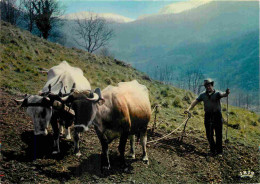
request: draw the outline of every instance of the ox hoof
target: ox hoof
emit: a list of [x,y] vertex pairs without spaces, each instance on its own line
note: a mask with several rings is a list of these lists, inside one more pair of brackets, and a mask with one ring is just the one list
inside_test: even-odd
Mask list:
[[59,153],[59,151],[53,151],[52,154],[55,155]]
[[103,165],[102,170],[110,170],[112,168],[109,166],[104,166]]
[[149,160],[143,160],[143,162],[147,165],[149,165]]
[[130,174],[134,174],[133,169],[133,167],[132,166],[128,166],[124,168],[124,172]]
[[127,156],[131,159],[135,159],[135,157],[136,159],[135,154],[131,153]]
[[81,155],[81,153],[79,152],[75,154],[77,155],[75,156],[80,157]]
[[101,169],[101,173],[105,175],[109,175],[111,167],[110,169],[110,166],[102,166]]
[[149,165],[149,161],[147,156],[146,156],[142,158],[142,160],[145,164]]
[[124,172],[129,172],[130,170],[127,166],[125,169],[124,167]]
[[70,140],[72,139],[70,135],[67,135],[65,138],[65,139]]

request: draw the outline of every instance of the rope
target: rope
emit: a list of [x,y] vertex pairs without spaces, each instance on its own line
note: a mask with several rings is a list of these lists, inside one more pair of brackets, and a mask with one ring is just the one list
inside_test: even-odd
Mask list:
[[185,123],[190,119],[190,116],[188,116],[188,118],[183,121],[178,127],[168,134],[156,140],[152,140],[147,142],[147,145],[149,143],[158,142],[158,141],[163,139],[167,137],[176,131]]
[[156,108],[160,106],[159,105],[155,105],[155,106],[152,111],[151,114],[153,114]]

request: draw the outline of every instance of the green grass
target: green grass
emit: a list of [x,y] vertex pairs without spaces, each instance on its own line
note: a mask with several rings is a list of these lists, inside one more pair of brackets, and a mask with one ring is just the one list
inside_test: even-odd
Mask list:
[[[108,85],[116,85],[118,82],[136,80],[140,83],[146,85],[150,92],[150,97],[152,108],[156,104],[160,105],[159,113],[157,117],[158,128],[161,128],[170,131],[180,125],[184,119],[183,112],[196,97],[192,92],[176,88],[170,85],[166,85],[158,81],[152,80],[148,80],[145,74],[136,70],[130,66],[124,65],[124,62],[119,62],[107,57],[100,57],[78,49],[72,48],[72,49],[64,47],[58,44],[52,43],[32,35],[28,32],[17,28],[5,22],[1,22],[1,31],[0,38],[1,42],[0,49],[1,54],[0,61],[0,86],[11,93],[29,93],[36,94],[44,85],[47,78],[46,74],[39,73],[40,68],[50,68],[65,60],[73,66],[81,68],[89,81],[93,89],[97,87],[104,88]],[[256,113],[235,107],[229,107],[229,119],[228,136],[231,141],[237,141],[247,145],[258,146],[260,134],[260,117]],[[195,130],[199,130],[205,137],[203,119],[204,113],[202,104],[198,104],[192,111],[193,115],[188,125],[188,129]],[[226,118],[226,111],[223,111],[224,120]],[[226,108],[224,104],[222,109]]]

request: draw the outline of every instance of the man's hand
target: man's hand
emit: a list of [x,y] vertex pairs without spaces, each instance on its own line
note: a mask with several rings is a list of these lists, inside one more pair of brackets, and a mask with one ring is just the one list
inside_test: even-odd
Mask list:
[[226,90],[226,94],[229,95],[230,93],[230,89],[228,87]]
[[191,103],[191,105],[183,112],[186,114],[187,114],[191,115],[190,110],[194,108],[199,102],[197,99],[195,100]]
[[186,109],[184,112],[184,114],[186,114],[190,113],[189,109]]
[[183,112],[186,114],[188,114],[188,117],[191,118],[191,114],[189,110],[190,109],[188,109]]

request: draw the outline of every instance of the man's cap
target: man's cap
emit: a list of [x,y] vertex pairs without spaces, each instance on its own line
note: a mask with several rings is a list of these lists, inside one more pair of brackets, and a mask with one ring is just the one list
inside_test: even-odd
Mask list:
[[209,78],[204,80],[204,84],[202,85],[207,86],[205,85],[212,84],[210,85],[214,86],[214,81],[211,79]]

